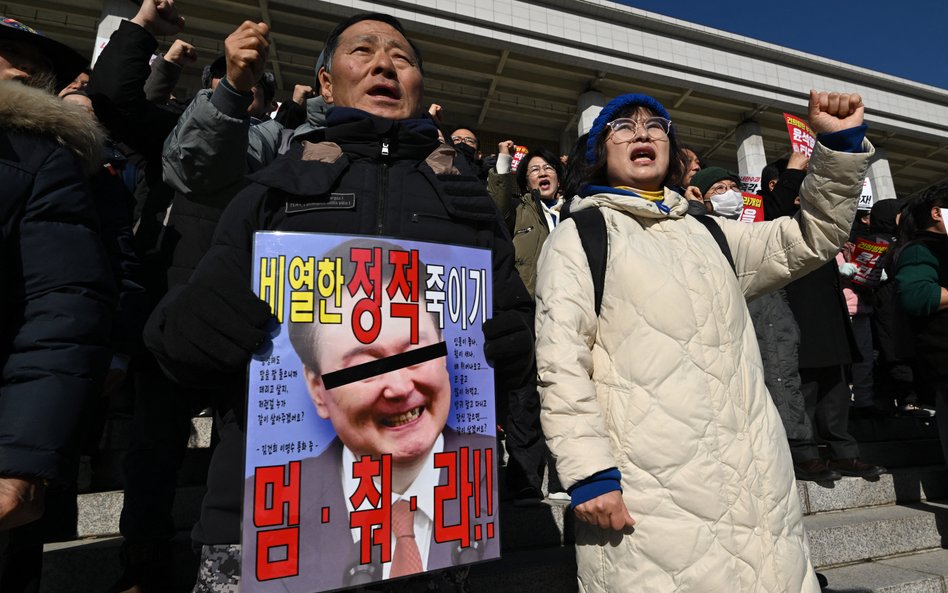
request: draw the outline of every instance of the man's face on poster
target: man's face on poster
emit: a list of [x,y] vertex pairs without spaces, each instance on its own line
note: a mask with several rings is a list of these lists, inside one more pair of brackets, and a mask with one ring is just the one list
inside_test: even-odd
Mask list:
[[[309,392],[320,417],[330,420],[339,438],[356,456],[390,453],[394,465],[407,465],[423,461],[444,429],[450,408],[451,390],[445,356],[422,363],[402,368],[327,390],[321,376],[307,366],[304,371]],[[316,335],[317,366],[323,375],[440,342],[441,334],[432,317],[424,311],[424,304],[419,304],[418,344],[410,344],[410,319],[395,318],[388,315],[390,302],[386,295],[382,303],[381,330],[373,344],[361,344],[353,334],[350,322],[355,301],[344,293],[341,324],[322,325]]]

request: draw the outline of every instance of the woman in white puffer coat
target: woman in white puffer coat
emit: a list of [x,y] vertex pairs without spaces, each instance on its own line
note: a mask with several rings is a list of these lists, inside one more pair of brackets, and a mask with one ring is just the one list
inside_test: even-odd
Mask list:
[[581,592],[819,592],[810,561],[789,450],[780,418],[766,390],[758,347],[744,300],[774,290],[828,261],[846,240],[873,148],[866,140],[861,97],[811,92],[809,120],[819,137],[801,193],[800,214],[754,225],[716,218],[736,265],[733,271],[711,232],[687,213],[688,202],[671,187],[682,158],[669,115],[653,97],[623,94],[606,105],[589,132],[584,197],[572,200],[571,212],[598,207],[606,221],[608,250],[600,315],[596,315],[590,267],[573,220],[561,222],[542,249],[537,282],[537,353],[543,429],[578,518],[576,536],[579,587]]

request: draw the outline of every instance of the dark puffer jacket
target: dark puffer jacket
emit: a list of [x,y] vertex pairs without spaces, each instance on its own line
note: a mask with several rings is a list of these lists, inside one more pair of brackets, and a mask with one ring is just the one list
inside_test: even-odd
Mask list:
[[788,438],[792,440],[812,440],[812,427],[805,410],[798,367],[800,332],[783,290],[778,290],[748,302],[748,308],[755,330],[765,373],[765,383],[778,411]]
[[0,474],[55,479],[59,453],[75,430],[83,402],[98,389],[111,355],[107,346],[115,288],[107,254],[98,236],[99,224],[93,199],[85,180],[100,159],[103,138],[92,120],[85,114],[50,95],[14,82],[0,82],[0,177],[3,181],[0,203],[0,361],[4,370],[0,384]]
[[[259,230],[374,235],[480,247],[493,251],[493,316],[507,312],[518,313],[532,330],[533,304],[514,267],[512,242],[483,184],[447,145],[438,145],[435,127],[422,119],[397,122],[374,117],[355,109],[333,108],[327,120],[327,128],[314,132],[302,143],[251,178],[252,183],[227,206],[218,225],[213,244],[187,284],[251,287],[253,233]],[[240,517],[243,480],[242,464],[245,435],[245,364],[228,374],[194,366],[193,361],[178,359],[167,351],[175,330],[167,327],[166,319],[187,286],[172,290],[149,320],[145,335],[146,343],[169,373],[181,383],[202,387],[231,386],[228,399],[219,403],[221,440],[212,460],[201,518],[192,535],[201,544],[234,544],[240,542]]]

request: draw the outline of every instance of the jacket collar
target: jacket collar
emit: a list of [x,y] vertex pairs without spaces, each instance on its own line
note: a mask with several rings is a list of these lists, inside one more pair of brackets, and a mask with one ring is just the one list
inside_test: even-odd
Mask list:
[[[325,128],[315,130],[303,137],[303,142],[294,144],[288,153],[269,166],[249,176],[251,181],[296,195],[319,195],[327,193],[353,160],[362,160],[423,162],[438,146],[437,129],[430,120],[387,120],[357,109],[334,107],[329,110]],[[321,168],[315,169],[312,164],[319,164]]]
[[314,133],[312,141],[326,141],[338,144],[343,152],[354,158],[364,158],[379,159],[385,157],[395,160],[423,160],[439,145],[436,127],[430,119],[391,120],[375,116],[355,108],[335,107],[328,111],[325,128]]
[[594,192],[582,198],[574,198],[569,208],[573,212],[592,207],[606,207],[638,217],[645,218],[659,219],[668,218],[673,219],[682,218],[688,211],[688,200],[683,197],[676,191],[668,187],[664,187],[664,199],[660,202],[654,202],[643,198],[631,191],[605,187],[593,186],[589,188]]

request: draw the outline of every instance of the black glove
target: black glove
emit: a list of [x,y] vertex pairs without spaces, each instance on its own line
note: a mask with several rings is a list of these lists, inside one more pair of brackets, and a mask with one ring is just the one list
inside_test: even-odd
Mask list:
[[495,382],[506,390],[522,386],[534,373],[534,333],[525,316],[516,311],[504,311],[485,321],[482,328],[485,337],[484,354],[495,370]]
[[167,372],[181,382],[198,384],[201,380],[187,380],[206,371],[214,374],[229,373],[242,369],[252,354],[269,338],[268,323],[273,316],[268,304],[262,301],[247,287],[230,282],[217,282],[215,278],[205,278],[198,282],[189,284],[168,294],[148,321],[145,332],[145,344],[154,352]]

